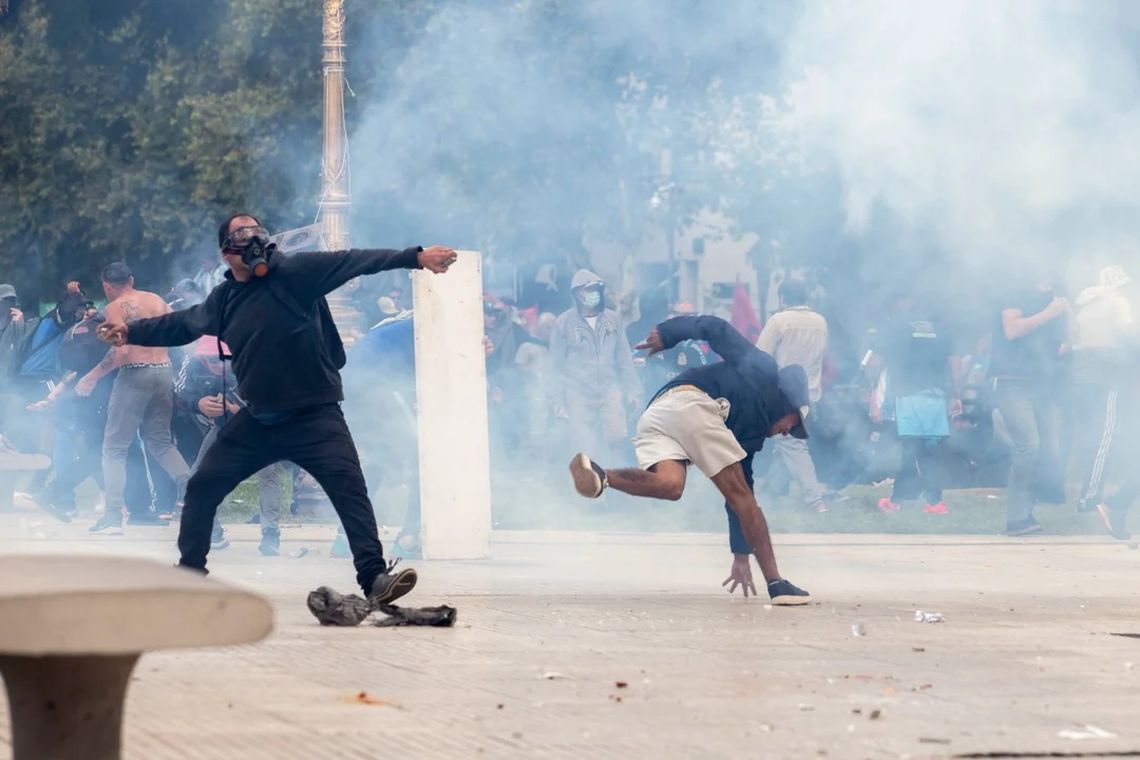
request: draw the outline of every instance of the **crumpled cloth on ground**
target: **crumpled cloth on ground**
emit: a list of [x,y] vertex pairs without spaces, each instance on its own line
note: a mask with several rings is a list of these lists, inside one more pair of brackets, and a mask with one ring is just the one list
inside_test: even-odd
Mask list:
[[359,625],[374,612],[381,612],[385,617],[372,620],[372,625],[379,627],[412,626],[453,627],[456,619],[457,609],[444,605],[435,607],[409,608],[388,604],[374,605],[358,595],[343,595],[328,587],[323,586],[308,593],[307,607],[322,625],[347,626]]

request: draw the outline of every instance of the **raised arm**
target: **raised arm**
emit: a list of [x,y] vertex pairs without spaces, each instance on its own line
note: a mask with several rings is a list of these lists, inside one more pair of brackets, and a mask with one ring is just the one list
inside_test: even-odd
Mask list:
[[1054,319],[1065,313],[1068,308],[1068,303],[1064,298],[1056,297],[1046,307],[1039,312],[1031,316],[1024,316],[1022,310],[1015,308],[1003,309],[1001,313],[1001,319],[1004,334],[1007,340],[1016,340],[1033,332]]

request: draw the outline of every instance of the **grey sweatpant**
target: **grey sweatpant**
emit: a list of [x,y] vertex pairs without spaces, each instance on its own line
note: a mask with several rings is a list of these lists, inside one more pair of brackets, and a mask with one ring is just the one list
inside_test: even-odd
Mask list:
[[[264,468],[257,473],[259,492],[261,533],[279,532],[279,520],[283,505],[283,483],[290,478],[288,466],[280,461]],[[215,422],[205,435],[197,457],[191,469],[191,474],[197,471],[208,450],[216,440],[221,427]]]
[[799,484],[804,503],[810,506],[823,499],[826,490],[818,480],[813,461],[806,441],[790,436],[779,435],[768,439],[775,457],[765,483],[765,490],[771,492],[780,492],[789,480]]
[[181,501],[189,475],[189,468],[173,442],[171,427],[173,404],[173,377],[170,365],[123,366],[117,373],[110,398],[102,452],[107,514],[121,513],[124,507],[127,452],[136,435],[140,434],[147,451],[174,481]]

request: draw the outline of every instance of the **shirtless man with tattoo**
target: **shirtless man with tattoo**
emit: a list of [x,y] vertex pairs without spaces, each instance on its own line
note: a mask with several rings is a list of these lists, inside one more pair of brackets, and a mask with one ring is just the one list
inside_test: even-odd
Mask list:
[[[173,376],[167,348],[123,345],[111,348],[104,359],[77,383],[76,394],[88,396],[103,377],[117,370],[109,405],[102,455],[102,462],[105,485],[106,512],[90,530],[97,533],[116,533],[122,530],[127,452],[133,439],[140,433],[148,452],[172,478],[178,487],[180,500],[190,471],[187,464],[173,443],[171,428],[173,405]],[[156,294],[135,289],[133,275],[125,264],[117,262],[105,267],[102,274],[104,292],[109,301],[104,314],[108,323],[131,322],[170,313],[170,307]]]

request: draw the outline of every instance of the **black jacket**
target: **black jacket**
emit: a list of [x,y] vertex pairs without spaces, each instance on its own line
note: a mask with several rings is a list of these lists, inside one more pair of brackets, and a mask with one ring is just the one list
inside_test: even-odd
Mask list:
[[[419,247],[400,250],[348,250],[272,256],[268,275],[239,284],[228,271],[224,282],[215,288],[203,303],[182,311],[130,323],[128,343],[143,346],[180,346],[191,342],[204,335],[220,335],[232,352],[233,371],[238,381],[238,393],[255,415],[274,414],[343,400],[342,384],[337,365],[323,337],[317,306],[322,297],[356,277],[398,268],[417,269]],[[267,282],[273,278],[307,314],[302,320]]]

